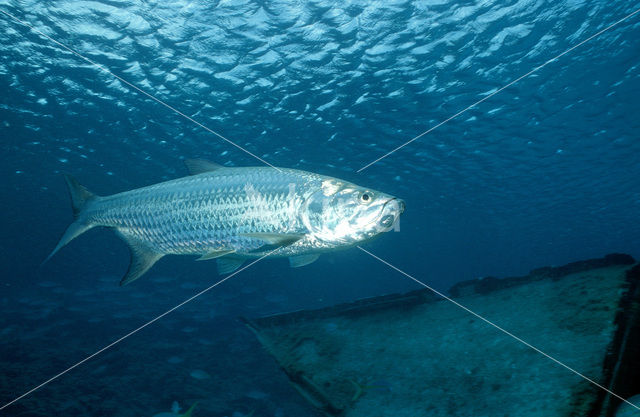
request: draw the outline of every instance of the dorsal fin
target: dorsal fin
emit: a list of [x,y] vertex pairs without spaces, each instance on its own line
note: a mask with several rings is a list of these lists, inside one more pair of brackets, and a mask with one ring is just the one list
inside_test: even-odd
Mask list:
[[185,159],[184,163],[190,175],[196,175],[217,170],[224,167],[223,165],[200,159]]

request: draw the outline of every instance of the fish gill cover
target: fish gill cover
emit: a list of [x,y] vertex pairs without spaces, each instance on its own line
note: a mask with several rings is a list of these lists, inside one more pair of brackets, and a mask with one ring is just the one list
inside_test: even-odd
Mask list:
[[[209,284],[215,277],[214,265],[171,259],[160,261],[150,282],[119,291],[116,276],[127,268],[125,246],[108,234],[88,233],[63,250],[49,265],[39,266],[72,218],[61,173],[71,173],[98,194],[106,195],[186,175],[180,160],[199,156],[228,166],[261,165],[256,159],[14,20],[22,20],[270,163],[330,175],[387,192],[407,201],[400,233],[390,233],[369,246],[376,253],[443,290],[457,281],[485,275],[517,275],[542,265],[559,264],[614,252],[640,253],[640,117],[640,18],[636,14],[361,172],[357,170],[637,10],[640,3],[621,1],[318,1],[0,1],[0,117],[2,233],[0,256],[2,270],[3,348],[22,370],[3,396],[7,401]],[[154,342],[158,361],[176,365],[186,375],[200,368],[175,350],[192,340],[213,344],[222,357],[232,351],[255,370],[260,358],[229,323],[209,328],[214,318],[318,306],[416,287],[356,250],[329,256],[308,267],[292,271],[281,260],[256,264],[242,282],[231,282],[155,331],[151,330],[129,349],[141,349],[153,334],[166,342]],[[158,407],[195,394],[169,388],[170,393],[141,392],[138,401],[118,409],[117,416]],[[109,355],[75,374],[76,381],[114,371],[114,360],[130,379],[134,371]],[[219,364],[231,392],[248,388],[257,379]],[[66,337],[57,349],[32,336],[35,330]],[[155,379],[183,383],[161,366]],[[295,415],[298,405],[277,405],[270,411]],[[40,415],[56,414],[45,396]],[[91,395],[84,392],[83,407],[90,407]],[[83,408],[67,404],[71,416]],[[140,385],[150,377],[140,371]]]

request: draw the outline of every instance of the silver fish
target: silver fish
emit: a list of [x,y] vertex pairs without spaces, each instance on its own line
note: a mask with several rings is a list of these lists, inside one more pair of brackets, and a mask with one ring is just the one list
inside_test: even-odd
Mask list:
[[405,203],[392,196],[331,177],[294,169],[263,167],[243,167],[231,168],[200,160],[186,160],[191,176],[164,182],[104,197],[95,196],[70,176],[65,176],[71,197],[75,221],[68,228],[47,260],[77,236],[95,226],[113,227],[129,246],[131,255],[130,265],[120,285],[134,281],[146,272],[164,255],[199,255],[199,261],[217,258],[219,274],[234,272],[246,259],[260,257],[272,251],[274,256],[289,257],[291,267],[303,266],[315,261],[322,252],[350,247],[374,237],[396,225]]

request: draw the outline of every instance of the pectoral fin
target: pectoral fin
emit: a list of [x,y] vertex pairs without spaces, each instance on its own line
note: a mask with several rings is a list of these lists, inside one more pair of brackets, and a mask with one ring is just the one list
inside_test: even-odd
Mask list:
[[120,235],[128,245],[130,250],[130,262],[129,267],[125,275],[120,282],[121,287],[122,286],[126,285],[140,277],[150,269],[164,254],[155,251],[148,247],[148,245],[141,241],[129,235],[124,234],[120,232]]
[[307,255],[301,255],[293,256],[289,257],[289,262],[291,267],[294,268],[301,267],[310,264],[314,262],[318,259],[320,255],[318,254],[309,254]]
[[240,236],[254,238],[262,240],[267,244],[275,246],[287,246],[292,244],[303,238],[305,234],[282,234],[260,233],[241,233]]
[[218,273],[222,275],[230,273],[236,270],[244,263],[244,259],[239,257],[229,256],[230,257],[218,258],[217,261],[217,265]]
[[222,256],[230,254],[236,252],[233,250],[215,250],[201,256],[201,257],[197,258],[197,261],[200,261],[213,259],[218,258]]

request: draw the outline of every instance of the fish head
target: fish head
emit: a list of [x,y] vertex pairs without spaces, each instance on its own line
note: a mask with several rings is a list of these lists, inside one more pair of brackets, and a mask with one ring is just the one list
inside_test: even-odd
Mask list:
[[322,185],[322,190],[314,193],[308,200],[306,213],[308,229],[320,240],[340,246],[353,245],[372,238],[384,232],[391,230],[398,224],[399,216],[404,210],[405,205],[403,201],[388,194],[349,183],[334,179],[326,179]]

